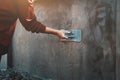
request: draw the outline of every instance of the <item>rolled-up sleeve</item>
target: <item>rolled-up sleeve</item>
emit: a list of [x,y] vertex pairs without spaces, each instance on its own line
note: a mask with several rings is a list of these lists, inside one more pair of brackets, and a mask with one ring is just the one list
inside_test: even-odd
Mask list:
[[17,3],[17,7],[18,11],[17,9],[18,13],[18,17],[20,21],[25,28],[25,29],[29,31],[38,33],[41,32],[45,32],[46,26],[41,23],[42,22],[37,21],[36,17],[34,13],[34,4],[33,0],[17,0],[18,2]]

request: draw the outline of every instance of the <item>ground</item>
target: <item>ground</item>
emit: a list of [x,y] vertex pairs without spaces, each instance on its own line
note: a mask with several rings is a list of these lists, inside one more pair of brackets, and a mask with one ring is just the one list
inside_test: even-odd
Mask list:
[[8,69],[6,70],[0,70],[0,80],[43,80],[41,79],[36,79],[30,76],[30,74],[26,72],[17,72],[12,69]]

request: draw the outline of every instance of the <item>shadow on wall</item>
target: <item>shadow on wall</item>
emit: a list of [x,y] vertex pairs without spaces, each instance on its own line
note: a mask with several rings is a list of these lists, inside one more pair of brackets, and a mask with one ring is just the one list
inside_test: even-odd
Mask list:
[[[113,11],[115,10],[113,10],[115,6],[112,6],[113,2],[110,2],[112,3],[106,1],[106,2],[99,1],[95,0],[93,0],[93,3],[92,2],[92,1],[88,1],[87,5],[86,10],[88,13],[89,19],[88,23],[89,27],[87,28],[91,31],[87,31],[90,32],[88,36],[89,36],[86,40],[88,47],[88,51],[89,55],[86,56],[86,59],[89,61],[85,64],[90,65],[94,68],[89,69],[87,74],[91,77],[92,77],[92,74],[89,74],[89,70],[94,73],[98,73],[99,77],[97,77],[101,80],[115,80],[116,74],[115,76],[116,54],[116,39],[115,37],[116,33],[115,28],[116,30],[115,23],[115,13]],[[95,6],[90,5],[92,4]],[[110,75],[109,76],[109,77],[106,76]]]

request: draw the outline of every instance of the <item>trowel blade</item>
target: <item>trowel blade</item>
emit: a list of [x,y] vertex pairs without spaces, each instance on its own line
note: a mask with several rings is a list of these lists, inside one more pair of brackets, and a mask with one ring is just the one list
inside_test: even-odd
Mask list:
[[61,39],[61,41],[67,41],[76,42],[80,42],[81,40],[81,36],[82,32],[81,34],[81,29],[73,29],[75,30],[71,30],[71,33],[65,34],[68,38],[69,39]]

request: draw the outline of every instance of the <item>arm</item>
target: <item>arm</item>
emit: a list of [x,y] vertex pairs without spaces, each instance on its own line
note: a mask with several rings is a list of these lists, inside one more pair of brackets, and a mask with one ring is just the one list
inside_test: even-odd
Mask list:
[[[66,39],[69,38],[64,35],[63,31],[54,29],[52,28],[46,27],[45,32],[46,33],[56,35],[60,38],[65,39]],[[68,31],[66,31],[66,33],[71,33]]]
[[60,38],[67,38],[62,31],[58,30],[48,27],[47,27],[38,21],[37,21],[36,17],[34,13],[34,9],[33,0],[17,0],[18,2],[17,1],[18,7],[18,16],[20,21],[25,28],[25,29],[34,33],[34,32],[39,33],[39,32],[51,34],[56,35]]

